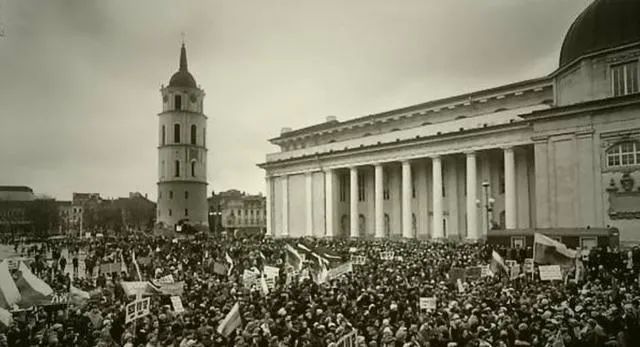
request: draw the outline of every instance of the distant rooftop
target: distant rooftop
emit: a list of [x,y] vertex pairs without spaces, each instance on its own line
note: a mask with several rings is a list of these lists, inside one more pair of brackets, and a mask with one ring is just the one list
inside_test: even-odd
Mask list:
[[33,193],[33,189],[27,186],[6,186],[2,185],[4,186],[0,186],[0,192],[26,192]]

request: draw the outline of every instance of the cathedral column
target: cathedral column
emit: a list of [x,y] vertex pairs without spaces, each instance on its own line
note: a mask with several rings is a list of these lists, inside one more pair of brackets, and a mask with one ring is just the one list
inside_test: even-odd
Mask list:
[[411,206],[412,192],[412,187],[411,166],[410,162],[407,160],[402,162],[402,236],[405,238],[410,238],[414,237],[412,229],[412,210]]
[[288,175],[283,175],[281,178],[282,203],[282,226],[281,237],[289,237],[289,216],[288,218],[289,210]]
[[324,171],[325,177],[325,236],[330,237],[334,237],[334,224],[333,193],[334,173],[334,169],[328,169]]
[[443,224],[443,202],[442,191],[443,187],[442,178],[442,165],[440,156],[432,157],[432,174],[433,186],[432,190],[433,206],[433,224],[432,239],[441,239],[444,237]]
[[375,196],[374,200],[375,220],[375,237],[380,238],[384,237],[384,222],[383,199],[383,168],[382,164],[375,164],[375,185],[374,192]]
[[513,147],[508,147],[504,149],[504,161],[505,193],[505,229],[515,229],[517,225],[516,194],[516,185],[515,164],[514,151]]
[[313,194],[312,177],[313,173],[308,171],[305,175],[306,185],[306,195],[305,193],[306,201],[306,225],[305,236],[313,236]]
[[359,218],[358,213],[358,171],[357,167],[351,167],[350,170],[350,237],[358,237],[358,226],[359,228],[358,221]]
[[[267,235],[275,236],[275,231],[272,226],[272,205],[271,207],[272,201],[272,181],[271,177],[267,176],[265,177],[266,185],[266,231]],[[216,217],[221,219],[221,215]],[[217,218],[216,222],[217,224]]]
[[466,203],[467,235],[467,239],[471,240],[475,240],[479,239],[477,220],[478,214],[476,203],[477,197],[477,177],[476,152],[470,152],[466,154]]

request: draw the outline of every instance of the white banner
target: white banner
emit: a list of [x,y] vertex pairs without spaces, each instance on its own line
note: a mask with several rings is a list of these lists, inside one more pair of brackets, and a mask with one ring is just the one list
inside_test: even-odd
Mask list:
[[351,262],[355,265],[365,265],[366,263],[366,258],[365,256],[353,255],[351,257]]
[[485,277],[490,276],[490,272],[489,265],[482,265],[481,268],[481,277]]
[[524,261],[524,272],[527,273],[533,273],[534,271],[534,262],[533,258],[526,258]]
[[173,283],[175,282],[172,274],[171,274],[164,276],[159,279],[158,280],[159,283]]
[[546,266],[539,266],[540,275],[540,279],[544,281],[558,280],[562,280],[562,276],[561,269],[559,265],[550,265]]
[[149,314],[150,310],[150,298],[147,297],[143,299],[137,300],[126,305],[126,323],[128,323],[139,318],[145,317]]
[[420,309],[436,311],[436,297],[421,297],[419,303],[419,305]]
[[178,296],[171,296],[171,302],[174,309],[174,312],[179,313],[181,313],[185,311],[180,297]]
[[394,258],[394,252],[392,251],[387,251],[385,252],[381,252],[380,255],[380,259],[385,260],[393,260]]
[[252,288],[255,284],[255,286],[260,287],[260,277],[259,279],[260,274],[249,270],[244,270],[243,277],[242,276],[243,285],[247,288]]

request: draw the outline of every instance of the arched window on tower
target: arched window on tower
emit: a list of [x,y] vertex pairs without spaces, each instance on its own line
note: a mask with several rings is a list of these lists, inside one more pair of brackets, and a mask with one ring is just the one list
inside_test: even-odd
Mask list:
[[177,110],[181,110],[181,95],[175,95],[174,98],[174,109]]
[[174,143],[180,143],[180,124],[174,124]]
[[194,160],[192,161],[191,162],[191,176],[194,177],[196,176],[196,161]]
[[203,146],[206,147],[206,128],[203,128]]
[[179,177],[180,175],[180,162],[181,161],[177,160],[175,162],[175,170],[174,175],[175,177]]
[[166,137],[166,129],[165,125],[162,125],[161,134],[161,145],[165,145]]
[[191,125],[191,136],[190,141],[192,145],[196,145],[197,133],[197,129],[196,125]]

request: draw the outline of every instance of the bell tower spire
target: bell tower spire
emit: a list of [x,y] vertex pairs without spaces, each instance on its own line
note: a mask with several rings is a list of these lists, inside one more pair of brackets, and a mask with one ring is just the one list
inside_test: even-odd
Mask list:
[[186,50],[185,45],[183,40],[182,44],[180,58],[180,64],[179,71],[183,71],[186,72],[188,71],[187,60]]

